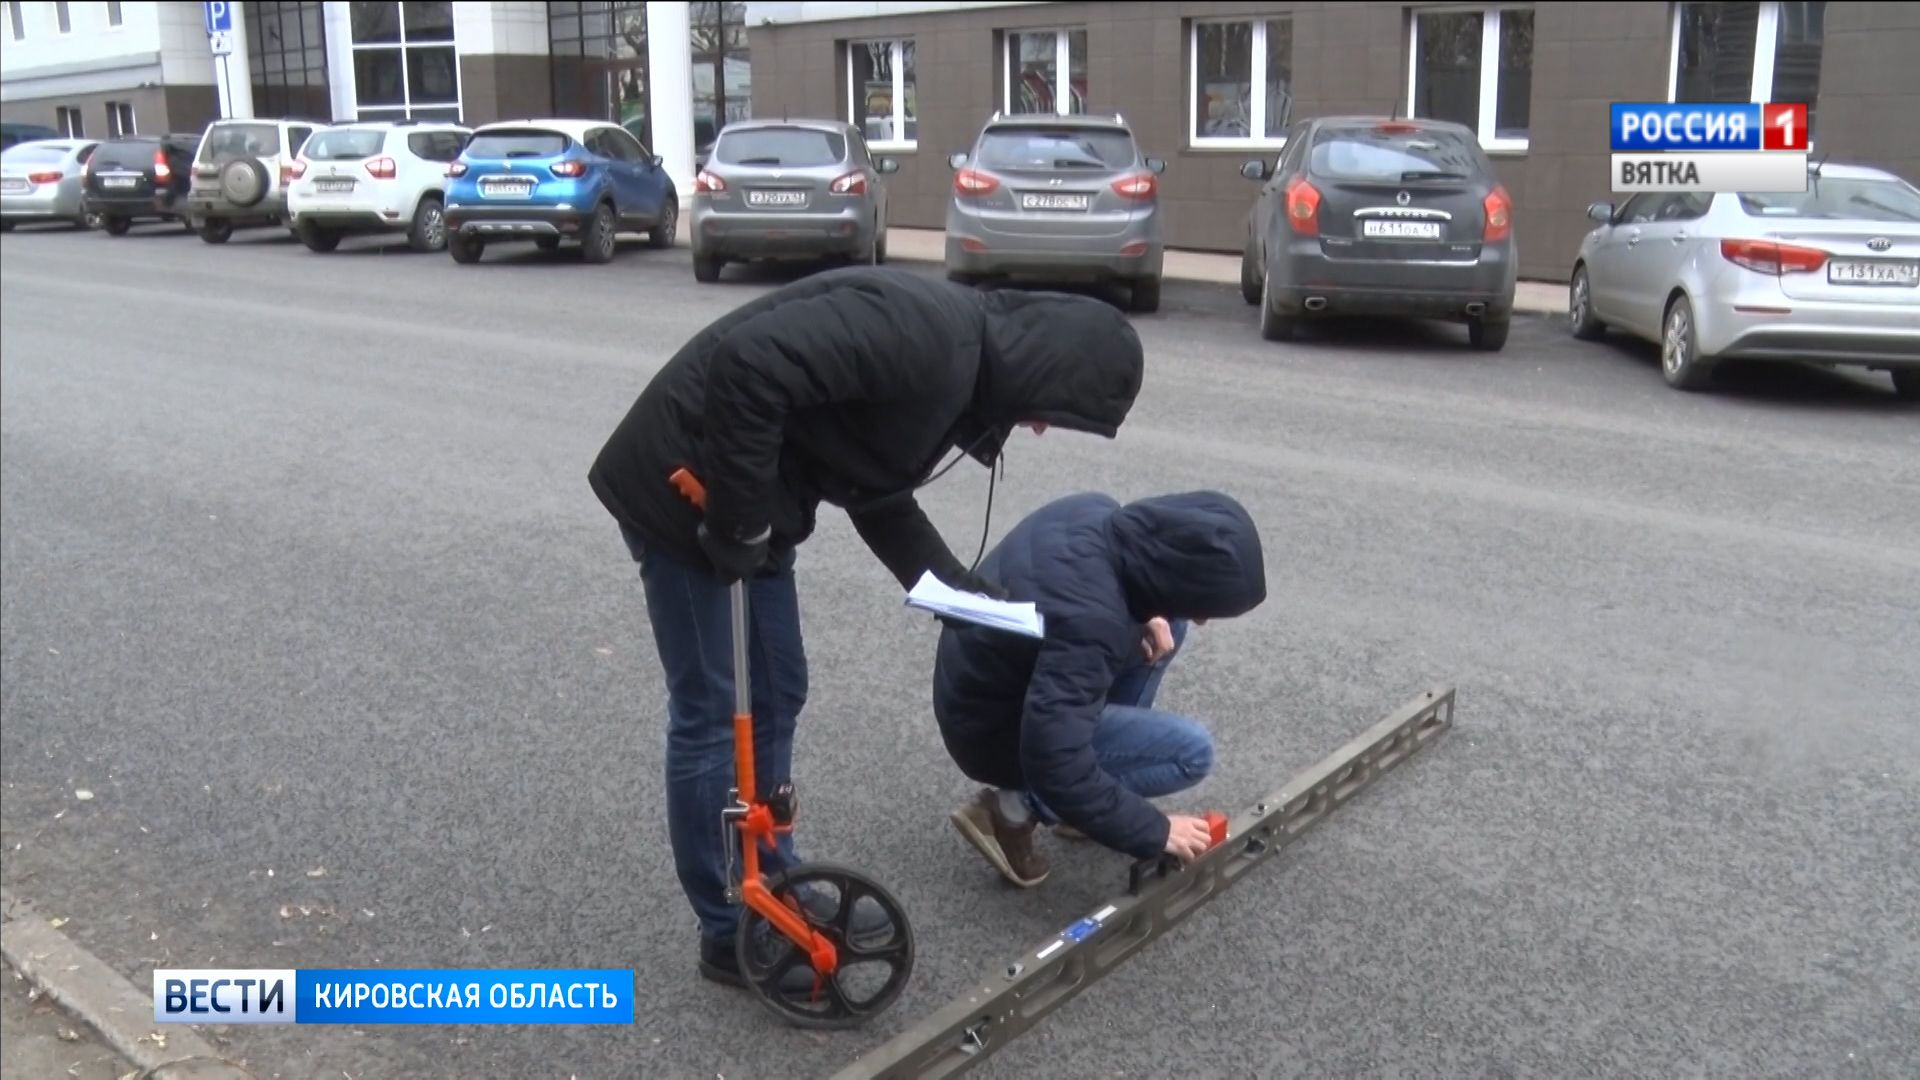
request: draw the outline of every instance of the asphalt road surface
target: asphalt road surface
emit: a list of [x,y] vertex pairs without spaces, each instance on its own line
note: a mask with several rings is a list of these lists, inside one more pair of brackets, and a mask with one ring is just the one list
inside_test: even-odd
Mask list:
[[[358,240],[326,257],[265,231],[214,249],[171,227],[126,237],[19,230],[4,240],[2,506],[5,880],[141,986],[153,967],[633,967],[639,974],[634,1027],[249,1027],[218,1033],[263,1076],[794,1077],[828,1074],[1124,887],[1124,858],[1056,841],[1054,877],[1032,893],[1005,887],[946,820],[972,787],[945,759],[926,704],[934,631],[832,511],[800,560],[813,687],[798,746],[803,853],[862,865],[899,893],[915,921],[920,957],[909,993],[869,1030],[828,1035],[785,1029],[749,998],[693,977],[694,926],[673,880],[661,819],[662,690],[634,567],[584,479],[590,459],[656,366],[702,324],[781,279],[732,269],[721,286],[696,286],[685,254],[627,244],[611,267],[510,248],[471,268]],[[1017,433],[992,530],[1058,494],[1097,488],[1124,498],[1209,486],[1242,497],[1264,529],[1271,599],[1250,616],[1197,630],[1161,698],[1213,725],[1219,769],[1180,809],[1247,805],[1429,686],[1458,687],[1457,729],[1284,855],[975,1072],[1003,1078],[1394,1076],[1900,1077],[1919,1074],[1920,732],[1920,413],[1895,401],[1885,376],[1782,368],[1739,375],[1710,397],[1665,389],[1649,348],[1572,342],[1557,321],[1524,320],[1499,355],[1468,351],[1460,328],[1339,327],[1287,348],[1266,343],[1231,290],[1171,286],[1163,313],[1136,319],[1150,354],[1145,394],[1118,440]],[[963,559],[978,545],[988,477],[968,465],[922,494]]]

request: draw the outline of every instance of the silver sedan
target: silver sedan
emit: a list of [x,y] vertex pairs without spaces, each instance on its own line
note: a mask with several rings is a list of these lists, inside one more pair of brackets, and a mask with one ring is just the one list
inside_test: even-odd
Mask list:
[[68,222],[85,227],[86,223],[82,197],[86,163],[98,142],[79,138],[23,142],[0,153],[0,227],[10,231],[14,225],[41,222]]
[[1569,295],[1570,324],[1575,337],[1598,338],[1608,326],[1660,345],[1663,376],[1672,387],[1703,389],[1721,361],[1797,361],[1889,371],[1901,398],[1920,399],[1920,189],[1887,171],[1828,163],[1809,175],[1807,192],[1782,194],[1638,193],[1619,206],[1596,202],[1588,215],[1601,223],[1583,240],[1572,271]]

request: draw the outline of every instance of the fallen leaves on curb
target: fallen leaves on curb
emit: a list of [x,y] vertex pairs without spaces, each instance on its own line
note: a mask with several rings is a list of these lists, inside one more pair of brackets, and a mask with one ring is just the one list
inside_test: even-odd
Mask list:
[[324,877],[327,873],[324,867],[317,867],[306,872],[306,877],[313,879]]
[[151,1042],[157,1047],[161,1049],[165,1049],[167,1040],[167,1035],[161,1032],[155,1031],[141,1036],[136,1039],[136,1043],[144,1043]]
[[72,1043],[80,1041],[80,1035],[74,1029],[66,1027],[58,1028],[57,1036],[60,1041]]
[[54,917],[49,919],[49,925],[54,929],[60,929],[68,923],[69,919],[65,917]]
[[85,802],[93,800],[94,794],[91,790],[85,789],[76,789],[74,793],[77,800]]

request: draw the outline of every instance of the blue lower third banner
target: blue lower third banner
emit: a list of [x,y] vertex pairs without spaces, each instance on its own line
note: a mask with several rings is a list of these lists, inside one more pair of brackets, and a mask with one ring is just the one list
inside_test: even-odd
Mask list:
[[633,970],[317,969],[156,969],[152,978],[156,1023],[436,1024],[632,1024],[634,1019],[634,974]]

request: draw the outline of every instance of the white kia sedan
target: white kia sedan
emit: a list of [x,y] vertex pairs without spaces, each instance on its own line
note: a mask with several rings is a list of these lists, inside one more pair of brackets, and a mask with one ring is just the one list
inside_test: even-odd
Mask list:
[[1782,194],[1639,193],[1621,204],[1595,203],[1587,213],[1600,224],[1585,237],[1572,268],[1569,296],[1570,327],[1576,338],[1595,339],[1609,327],[1660,344],[1663,377],[1676,389],[1703,389],[1720,361],[1795,361],[1889,371],[1900,397],[1920,400],[1920,189],[1890,173],[1866,167],[1826,164],[1810,170],[1807,192]]

